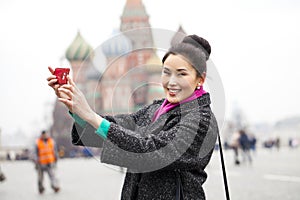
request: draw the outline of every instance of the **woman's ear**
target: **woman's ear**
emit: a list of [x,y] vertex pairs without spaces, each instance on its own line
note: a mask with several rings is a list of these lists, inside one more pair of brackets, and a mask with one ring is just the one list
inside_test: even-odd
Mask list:
[[200,78],[199,76],[199,81],[200,85],[203,85],[205,81],[206,77],[206,72],[203,72],[201,76]]
[[204,84],[205,80],[205,76],[206,77],[203,73],[202,76],[198,78],[198,83],[200,86]]
[[197,84],[196,89],[200,89],[201,87],[204,83],[205,79],[203,77],[199,77],[197,81]]

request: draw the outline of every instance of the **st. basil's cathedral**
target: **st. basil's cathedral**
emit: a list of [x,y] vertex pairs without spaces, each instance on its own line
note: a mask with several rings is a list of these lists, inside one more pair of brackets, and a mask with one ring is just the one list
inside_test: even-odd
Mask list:
[[[141,0],[127,0],[121,16],[121,23],[119,33],[111,39],[103,43],[100,47],[106,59],[106,67],[101,73],[98,69],[104,66],[95,66],[93,59],[96,51],[85,41],[82,35],[78,32],[75,38],[66,51],[65,57],[70,63],[73,80],[82,91],[91,107],[97,112],[103,115],[108,114],[116,114],[133,112],[146,105],[151,103],[155,99],[159,99],[163,98],[163,91],[160,85],[152,83],[160,83],[161,69],[162,63],[156,52],[155,48],[142,48],[145,47],[155,47],[149,21],[149,17]],[[56,100],[53,113],[53,123],[50,129],[52,135],[56,140],[59,149],[63,148],[66,157],[73,156],[69,154],[79,148],[71,144],[70,134],[73,123],[73,119],[69,115],[67,108]],[[185,32],[180,25],[177,32],[173,37],[171,43],[177,42]],[[142,31],[130,31],[138,29]],[[129,50],[134,49],[134,51]]]

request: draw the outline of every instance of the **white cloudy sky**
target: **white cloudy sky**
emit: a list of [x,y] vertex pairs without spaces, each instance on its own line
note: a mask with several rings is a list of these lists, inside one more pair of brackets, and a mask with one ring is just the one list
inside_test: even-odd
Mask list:
[[[300,3],[296,0],[254,0],[250,1],[232,0],[212,0],[208,1],[200,0],[144,0],[143,2],[149,15],[152,27],[176,31],[180,23],[188,34],[197,34],[209,40],[212,47],[211,58],[217,68],[222,79],[225,90],[227,114],[235,104],[242,109],[250,123],[263,122],[271,123],[284,118],[300,115],[299,103],[300,99],[299,81],[300,75],[300,62],[299,58],[300,48]],[[79,29],[84,38],[95,48],[111,36],[113,29],[119,28],[121,16],[126,0],[98,1],[94,0],[70,0],[66,1],[56,0],[47,1],[29,0],[25,1],[17,0],[0,0],[0,66],[2,71],[0,81],[1,102],[0,107],[0,126],[2,130],[2,137],[20,131],[29,134],[35,134],[50,123],[52,107],[55,97],[45,80],[48,75],[47,66],[51,65],[57,67],[61,65],[61,60],[67,47],[72,41]]]

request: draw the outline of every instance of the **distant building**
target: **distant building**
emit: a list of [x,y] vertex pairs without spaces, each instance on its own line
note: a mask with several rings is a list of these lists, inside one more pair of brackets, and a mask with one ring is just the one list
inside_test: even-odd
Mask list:
[[[143,31],[129,31],[133,29],[152,27],[149,22],[149,17],[141,0],[127,0],[121,18],[120,31],[115,31],[112,39],[108,40],[101,45],[102,51],[106,58],[107,68],[101,73],[96,69],[104,66],[94,66],[92,61],[94,54],[94,49],[84,40],[79,31],[74,40],[67,49],[65,56],[72,67],[72,74],[74,80],[85,95],[89,103],[93,109],[102,114],[115,114],[132,112],[147,104],[151,103],[155,99],[163,98],[163,91],[159,84],[160,83],[161,67],[162,66],[161,59],[157,56],[153,41],[151,29],[143,29]],[[51,132],[53,136],[57,141],[58,145],[65,147],[66,153],[75,147],[71,145],[70,138],[70,133],[73,121],[69,115],[67,109],[59,102],[56,101],[53,114],[53,124],[51,128]],[[171,43],[181,42],[182,37],[182,33],[185,33],[181,26],[180,26]]]

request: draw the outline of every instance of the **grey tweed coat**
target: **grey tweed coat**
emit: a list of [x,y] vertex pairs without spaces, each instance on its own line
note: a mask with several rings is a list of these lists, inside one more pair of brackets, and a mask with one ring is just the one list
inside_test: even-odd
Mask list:
[[112,116],[102,116],[112,123],[108,131],[107,140],[103,141],[100,136],[95,134],[95,129],[88,125],[84,128],[75,123],[72,130],[72,143],[76,145],[82,145],[102,148],[101,158],[101,162],[119,166],[126,167],[127,171],[122,191],[121,200],[171,200],[175,199],[176,188],[178,183],[176,178],[178,173],[182,184],[184,199],[191,200],[205,200],[205,195],[202,186],[208,176],[204,170],[210,160],[215,144],[218,132],[217,122],[210,108],[210,97],[208,92],[197,99],[183,104],[162,115],[153,123],[152,118],[155,112],[163,102],[163,100],[154,101],[151,105],[145,107],[135,113]]

